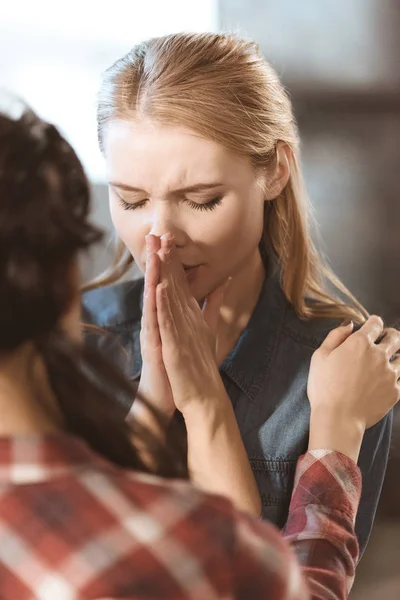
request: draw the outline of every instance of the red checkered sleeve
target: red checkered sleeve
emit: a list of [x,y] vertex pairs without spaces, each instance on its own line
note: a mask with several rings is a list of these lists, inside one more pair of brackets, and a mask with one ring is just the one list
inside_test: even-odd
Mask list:
[[7,600],[60,599],[77,600],[103,598],[194,600],[200,599],[271,600],[344,600],[352,583],[358,552],[354,524],[361,486],[359,471],[354,462],[333,451],[310,451],[299,460],[288,521],[283,535],[270,524],[236,512],[228,499],[204,494],[184,482],[173,482],[119,469],[98,457],[83,442],[59,434],[42,438],[0,439],[0,564],[1,598]]
[[306,578],[313,599],[335,599],[347,598],[353,582],[359,554],[358,542],[354,530],[355,520],[361,493],[361,474],[355,463],[345,455],[329,450],[315,450],[309,452],[299,460],[297,468],[289,515],[284,531],[285,536],[294,548]]
[[306,582],[302,576],[300,567],[293,552],[279,531],[273,526],[266,522],[256,521],[244,516],[237,524],[235,555],[233,570],[235,578],[235,599],[240,600],[260,600],[266,598],[273,600],[309,600]]
[[347,598],[353,581],[358,557],[358,545],[354,530],[355,518],[361,492],[361,477],[357,465],[349,458],[339,453],[328,450],[315,450],[304,455],[298,462],[288,521],[283,531],[285,539],[267,523],[255,522],[245,517],[237,524],[236,572],[238,599],[264,598],[268,590],[268,597],[275,600],[343,600]]

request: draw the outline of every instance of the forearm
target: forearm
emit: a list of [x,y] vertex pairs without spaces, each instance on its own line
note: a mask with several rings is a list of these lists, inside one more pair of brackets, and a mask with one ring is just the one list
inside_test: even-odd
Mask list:
[[[149,406],[142,402],[139,398],[135,398],[130,411],[127,417],[127,420],[134,428],[135,424],[140,424],[140,427],[142,427],[148,431],[156,438],[163,442],[165,441],[166,429],[161,423]],[[168,416],[169,419],[173,417]]]
[[[151,404],[148,398],[139,386],[138,391],[131,408],[127,416],[127,422],[131,425],[133,434],[133,442],[145,463],[151,468],[155,467],[152,454],[146,444],[143,444],[141,435],[136,436],[135,432],[143,429],[147,432],[151,433],[152,437],[162,445],[166,443],[167,430],[173,416],[173,410],[167,410],[161,411],[159,407]],[[146,398],[147,402],[143,402],[141,398]]]
[[300,563],[313,600],[329,598],[336,600],[346,600],[353,581],[359,553],[357,540],[353,528],[361,491],[361,476],[356,464],[346,456],[326,450],[313,450],[299,460],[289,514],[283,533],[292,546]]
[[218,399],[211,399],[196,406],[191,406],[184,415],[188,440],[188,463],[192,481],[207,492],[225,495],[230,498],[237,508],[258,517],[261,513],[261,499],[241,436],[229,397],[226,395]]
[[362,556],[369,538],[378,504],[385,475],[390,445],[393,413],[389,413],[386,417],[373,427],[367,430],[365,433],[358,461],[358,465],[361,471],[363,484],[361,499],[356,522],[356,532],[360,547],[360,556]]
[[330,413],[328,410],[320,411],[312,409],[310,419],[309,450],[324,448],[339,452],[347,456],[355,462],[357,462],[361,447],[365,428],[358,424],[352,419],[343,415]]

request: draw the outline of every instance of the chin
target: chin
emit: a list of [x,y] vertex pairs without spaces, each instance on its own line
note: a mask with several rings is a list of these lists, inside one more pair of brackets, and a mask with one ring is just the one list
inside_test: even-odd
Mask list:
[[192,283],[189,282],[189,288],[191,293],[196,300],[196,301],[200,303],[205,297],[207,293],[202,292],[202,290],[198,284]]
[[208,281],[204,279],[203,282],[200,277],[198,280],[188,281],[190,290],[194,298],[201,304],[207,296],[215,290],[222,282],[218,281],[214,282],[212,281]]
[[204,284],[204,282],[198,280],[198,278],[194,279],[188,278],[188,285],[191,293],[195,299],[199,302],[207,295],[208,291],[207,287]]

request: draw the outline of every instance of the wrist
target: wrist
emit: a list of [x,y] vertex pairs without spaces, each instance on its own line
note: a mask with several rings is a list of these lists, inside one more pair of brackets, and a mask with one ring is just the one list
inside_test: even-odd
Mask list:
[[362,422],[347,415],[341,414],[334,411],[330,411],[325,408],[323,410],[311,409],[309,444],[308,449],[311,450],[325,448],[340,452],[357,462],[365,430],[365,426]]
[[233,408],[230,399],[224,389],[221,394],[211,397],[204,398],[200,401],[187,403],[182,412],[188,433],[192,430],[199,431],[199,423],[202,423],[200,428],[204,431],[215,431],[233,415]]
[[172,419],[176,409],[176,407],[173,401],[170,386],[165,384],[164,381],[158,382],[156,377],[152,377],[146,373],[145,366],[141,375],[132,409],[135,412],[142,413],[143,411],[151,413],[151,407],[164,418],[168,420]]
[[147,392],[139,387],[130,411],[131,415],[140,420],[154,420],[154,413],[158,415],[168,424],[172,419],[175,412],[176,408],[173,404],[169,405],[163,405],[158,402],[154,401]]

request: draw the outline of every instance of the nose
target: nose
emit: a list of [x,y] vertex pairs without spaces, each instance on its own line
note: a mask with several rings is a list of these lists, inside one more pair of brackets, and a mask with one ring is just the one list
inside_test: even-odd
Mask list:
[[174,236],[176,247],[184,247],[186,240],[186,234],[179,218],[178,210],[175,206],[171,206],[169,202],[160,202],[158,203],[154,203],[154,208],[152,213],[151,222],[149,225],[149,233],[159,237],[167,233],[170,233]]

